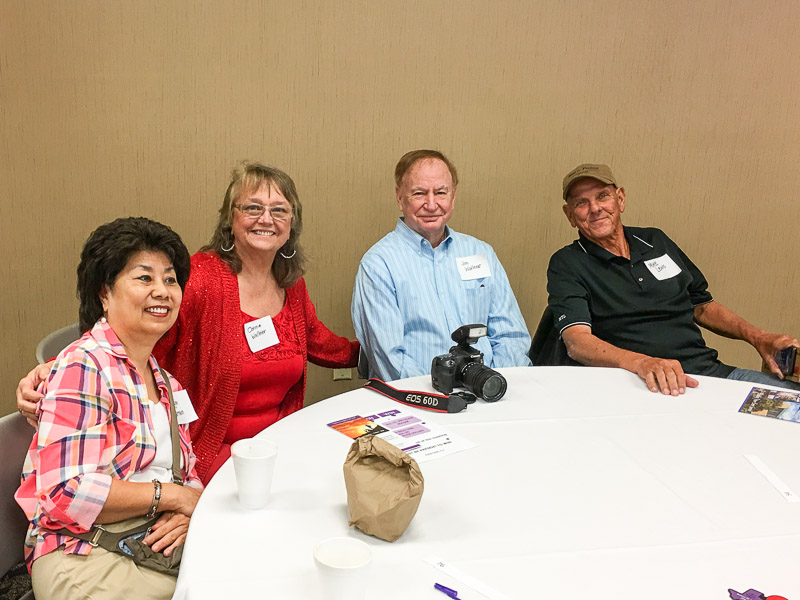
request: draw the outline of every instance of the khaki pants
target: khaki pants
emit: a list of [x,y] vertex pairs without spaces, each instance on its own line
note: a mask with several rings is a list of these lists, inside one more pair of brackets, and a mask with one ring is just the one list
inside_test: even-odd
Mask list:
[[140,567],[128,558],[117,553],[109,552],[98,546],[93,548],[88,556],[65,554],[61,548],[36,559],[32,566],[32,579],[34,595],[37,600],[75,600],[79,599],[102,600],[117,600],[129,598],[137,598],[143,600],[169,600],[174,593],[176,582],[174,577],[145,568]]

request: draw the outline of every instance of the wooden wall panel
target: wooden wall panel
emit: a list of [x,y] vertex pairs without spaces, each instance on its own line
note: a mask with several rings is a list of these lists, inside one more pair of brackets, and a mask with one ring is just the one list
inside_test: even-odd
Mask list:
[[[580,161],[610,162],[628,191],[626,223],[663,227],[705,271],[715,297],[759,325],[800,335],[800,316],[794,308],[798,270],[793,247],[796,170],[800,160],[799,5],[790,1],[675,0],[664,5],[634,0],[542,2],[421,1],[265,2],[138,2],[0,0],[0,235],[2,298],[0,368],[3,413],[13,408],[13,386],[30,365],[37,340],[47,332],[75,319],[74,272],[81,243],[94,227],[118,216],[143,214],[172,225],[194,251],[209,237],[232,164],[246,157],[276,164],[294,176],[306,209],[305,242],[314,261],[306,279],[320,314],[331,329],[352,336],[349,308],[353,277],[361,254],[394,225],[392,170],[396,161],[407,149],[437,147],[454,159],[462,179],[452,226],[492,242],[505,266],[531,329],[545,304],[545,269],[550,254],[575,236],[561,213],[560,177]],[[756,354],[743,344],[713,338],[725,361],[749,367],[758,366]],[[343,391],[349,384],[330,382],[328,370],[312,369],[309,401]]]

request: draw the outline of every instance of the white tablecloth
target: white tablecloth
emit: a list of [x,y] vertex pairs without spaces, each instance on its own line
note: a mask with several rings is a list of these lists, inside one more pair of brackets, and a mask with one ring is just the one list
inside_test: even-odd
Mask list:
[[[423,561],[424,557],[437,556],[513,599],[713,600],[729,598],[728,588],[800,598],[800,503],[789,503],[744,457],[755,454],[796,493],[800,492],[800,425],[736,412],[753,384],[700,377],[701,386],[675,398],[650,393],[635,375],[616,369],[555,367],[501,369],[509,383],[505,399],[491,405],[480,400],[460,414],[439,414],[400,405],[369,390],[357,390],[317,403],[273,425],[260,435],[280,444],[271,504],[253,512],[239,507],[232,462],[228,461],[206,488],[192,519],[175,598],[193,600],[228,598],[316,598],[319,594],[311,549],[322,538],[345,535],[365,540],[375,552],[367,599],[448,599],[432,587],[436,581],[457,589],[464,600],[485,599]],[[478,444],[476,448],[422,464],[425,489],[418,513],[406,533],[393,544],[371,537],[349,526],[342,466],[352,440],[325,426],[333,420],[399,406]],[[429,376],[396,383],[399,388],[432,391]]]

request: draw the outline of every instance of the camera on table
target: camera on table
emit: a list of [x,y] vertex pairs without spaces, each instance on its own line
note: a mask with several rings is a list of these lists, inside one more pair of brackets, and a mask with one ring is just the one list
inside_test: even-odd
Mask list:
[[469,345],[476,343],[478,339],[487,335],[487,326],[479,324],[461,326],[451,334],[451,339],[458,344],[450,348],[449,353],[433,357],[431,371],[432,385],[439,392],[450,394],[455,387],[463,387],[476,396],[481,397],[488,402],[494,402],[500,400],[506,392],[507,382],[503,376],[483,364],[483,353]]

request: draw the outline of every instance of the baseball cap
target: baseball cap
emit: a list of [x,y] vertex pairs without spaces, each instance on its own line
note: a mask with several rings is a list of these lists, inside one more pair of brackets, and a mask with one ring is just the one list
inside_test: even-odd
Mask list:
[[609,166],[602,164],[592,164],[586,163],[580,165],[568,173],[563,180],[563,197],[566,201],[570,187],[575,181],[582,178],[592,178],[607,184],[617,185],[614,175]]

